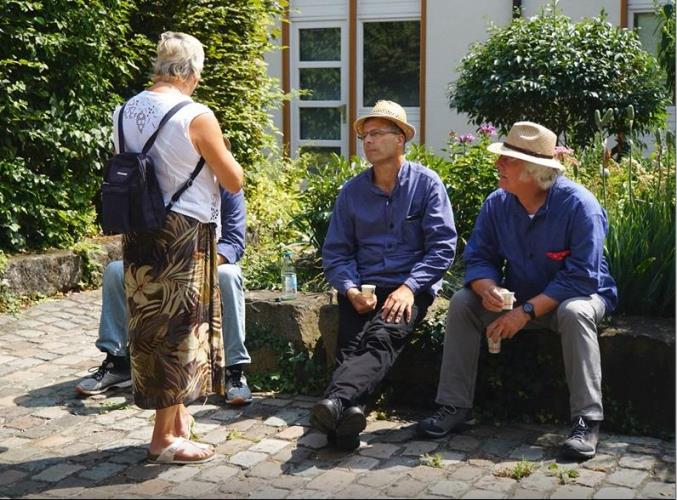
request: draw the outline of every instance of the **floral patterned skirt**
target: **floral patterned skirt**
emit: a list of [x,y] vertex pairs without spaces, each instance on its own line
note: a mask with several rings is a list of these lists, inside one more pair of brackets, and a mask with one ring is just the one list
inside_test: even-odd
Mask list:
[[218,280],[215,229],[213,225],[201,223],[190,217],[170,212],[162,230],[153,234],[132,233],[123,237],[123,251],[126,299],[128,308],[129,350],[131,361],[132,384],[135,404],[143,409],[161,409],[181,403],[189,403],[212,392],[223,395],[225,368],[221,321],[221,304]]

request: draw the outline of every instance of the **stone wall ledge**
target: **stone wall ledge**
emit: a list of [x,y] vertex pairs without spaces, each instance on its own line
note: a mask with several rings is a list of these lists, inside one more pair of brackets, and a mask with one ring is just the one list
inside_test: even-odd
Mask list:
[[[620,316],[601,326],[599,343],[601,355],[606,428],[649,432],[658,429],[666,433],[674,433],[675,411],[675,319],[632,316]],[[536,419],[553,417],[566,420],[568,416],[568,391],[566,386],[559,336],[552,331],[523,331],[509,341],[504,342],[499,355],[488,354],[485,343],[481,346],[479,374],[476,389],[476,404],[514,409],[514,413]],[[253,361],[251,371],[265,374],[277,369],[276,361],[281,353],[273,352],[267,343],[268,339],[281,337],[312,356],[324,356],[329,370],[332,364],[338,329],[338,307],[326,293],[302,293],[293,301],[276,301],[280,292],[264,291],[247,292],[246,303],[247,336]],[[390,390],[389,403],[433,408],[441,361],[441,344],[434,345],[418,334],[406,348],[386,380]],[[438,298],[428,312],[428,318],[437,310],[446,310],[447,301]]]
[[[79,284],[83,279],[85,267],[85,260],[81,255],[70,249],[52,250],[40,253],[9,256],[5,269],[0,271],[0,279],[6,292],[21,296],[39,295],[50,296],[60,292],[66,292],[78,289]],[[103,266],[112,260],[121,259],[121,248],[119,235],[87,239],[86,244],[93,248],[100,248],[101,252],[91,252],[92,258]]]

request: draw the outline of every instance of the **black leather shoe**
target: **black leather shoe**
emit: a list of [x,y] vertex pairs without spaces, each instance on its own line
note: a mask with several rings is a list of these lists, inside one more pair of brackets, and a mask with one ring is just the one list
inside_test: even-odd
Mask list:
[[310,422],[312,426],[321,432],[326,433],[336,430],[338,421],[342,411],[342,405],[340,400],[333,398],[327,398],[329,399],[324,399],[315,404],[311,410]]
[[[358,406],[351,406],[345,409],[344,409],[338,423],[336,430],[337,437],[346,436],[353,436],[357,437],[366,427],[366,418],[362,409]],[[359,438],[358,440],[358,446],[359,444]]]
[[327,438],[328,444],[336,449],[343,451],[352,451],[360,447],[360,442],[359,435],[347,435],[337,436],[336,431],[331,431],[327,433]]

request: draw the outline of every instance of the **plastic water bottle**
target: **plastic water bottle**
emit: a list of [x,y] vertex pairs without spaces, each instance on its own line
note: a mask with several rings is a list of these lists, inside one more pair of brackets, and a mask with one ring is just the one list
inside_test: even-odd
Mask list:
[[297,294],[297,278],[291,252],[287,251],[283,253],[281,266],[282,288],[281,300],[292,300],[296,298]]

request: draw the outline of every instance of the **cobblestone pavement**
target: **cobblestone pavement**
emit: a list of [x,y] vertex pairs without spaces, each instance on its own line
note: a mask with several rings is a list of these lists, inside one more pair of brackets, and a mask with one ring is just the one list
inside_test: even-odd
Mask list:
[[[308,410],[315,400],[309,397],[259,394],[249,407],[226,408],[214,397],[202,405],[191,405],[201,440],[217,445],[218,459],[201,465],[167,466],[144,463],[152,426],[152,411],[140,410],[132,404],[128,388],[89,399],[77,398],[73,386],[104,358],[94,346],[102,294],[98,290],[40,303],[16,316],[0,315],[0,497],[81,498],[133,498],[156,497],[221,498],[225,497],[286,498],[675,498],[675,442],[649,437],[603,434],[596,458],[579,464],[558,459],[558,446],[568,429],[556,426],[513,425],[499,427],[479,425],[441,440],[418,440],[412,430],[416,415],[377,420],[372,412],[361,447],[353,452],[340,452],[327,447],[325,438],[309,429]],[[522,459],[535,466],[535,472],[518,480],[510,477]]]

